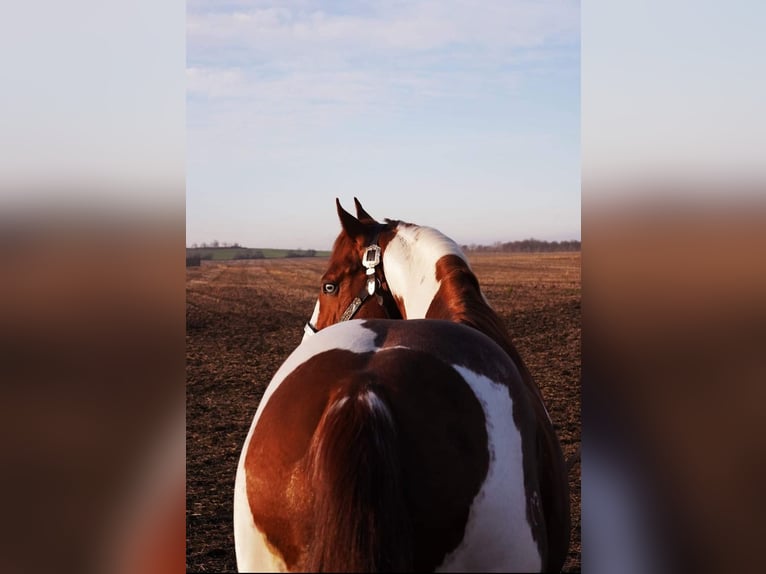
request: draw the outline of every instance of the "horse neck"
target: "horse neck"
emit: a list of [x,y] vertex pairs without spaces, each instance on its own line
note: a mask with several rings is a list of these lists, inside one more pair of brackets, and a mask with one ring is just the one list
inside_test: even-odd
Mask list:
[[464,260],[463,254],[454,242],[434,229],[403,223],[399,223],[392,238],[385,247],[382,258],[384,271],[389,288],[395,299],[404,318],[410,319],[425,318],[432,302],[440,289],[440,281],[436,278],[435,271],[437,263],[441,258],[451,255]]
[[487,335],[503,348],[516,364],[524,377],[528,378],[528,372],[516,349],[502,320],[490,306],[480,289],[478,281],[463,253],[455,242],[434,229],[399,223],[396,233],[384,252],[383,260],[387,282],[403,316],[408,319],[423,318],[446,320],[471,326]]

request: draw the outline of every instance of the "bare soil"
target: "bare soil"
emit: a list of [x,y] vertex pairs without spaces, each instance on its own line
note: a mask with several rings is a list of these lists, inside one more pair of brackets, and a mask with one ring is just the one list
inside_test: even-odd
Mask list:
[[[187,268],[187,396],[187,509],[187,572],[236,572],[232,522],[233,486],[240,450],[264,390],[281,363],[301,341],[304,324],[312,312],[327,259],[280,259],[231,262],[205,262],[199,267]],[[520,353],[541,388],[567,458],[577,454],[581,437],[580,380],[581,348],[580,312],[581,294],[580,253],[553,253],[549,254],[477,254],[468,257],[487,298],[505,322]],[[570,551],[564,572],[580,572],[580,465],[576,462],[570,473],[572,528]]]

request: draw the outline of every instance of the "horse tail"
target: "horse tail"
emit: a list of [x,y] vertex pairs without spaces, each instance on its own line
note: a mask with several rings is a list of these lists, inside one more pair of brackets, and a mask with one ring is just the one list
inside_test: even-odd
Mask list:
[[402,468],[396,426],[382,388],[366,381],[354,381],[341,388],[329,402],[318,425],[309,450],[308,469],[314,491],[313,511],[315,522],[314,536],[303,569],[310,572],[334,571],[377,572],[412,570],[411,531],[409,514],[404,498]]

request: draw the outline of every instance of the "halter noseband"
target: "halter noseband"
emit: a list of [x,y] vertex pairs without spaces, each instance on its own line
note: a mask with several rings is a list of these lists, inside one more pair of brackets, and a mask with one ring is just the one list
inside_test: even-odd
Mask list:
[[[380,284],[380,280],[375,276],[376,268],[379,264],[381,259],[381,248],[377,244],[378,234],[376,234],[370,245],[366,247],[362,257],[362,263],[366,270],[365,272],[367,279],[366,284],[352,301],[341,316],[339,322],[351,320],[367,299],[378,291]],[[319,331],[309,320],[304,327],[304,331],[308,334],[313,334]],[[378,296],[378,302],[388,317],[389,315],[382,301],[382,297]]]

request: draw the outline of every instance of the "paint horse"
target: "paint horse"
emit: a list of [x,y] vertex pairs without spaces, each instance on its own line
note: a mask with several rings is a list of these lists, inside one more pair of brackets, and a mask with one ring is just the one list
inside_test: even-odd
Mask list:
[[371,217],[356,199],[357,218],[337,204],[342,230],[337,239],[303,341],[278,370],[264,394],[244,444],[235,482],[234,521],[237,562],[239,571],[559,571],[563,565],[569,545],[569,501],[567,475],[561,449],[541,395],[496,313],[490,308],[465,257],[453,241],[434,229],[386,219],[382,224]]

